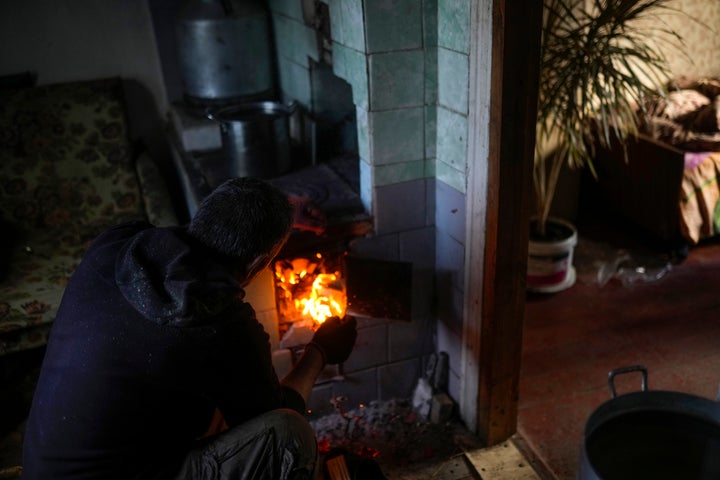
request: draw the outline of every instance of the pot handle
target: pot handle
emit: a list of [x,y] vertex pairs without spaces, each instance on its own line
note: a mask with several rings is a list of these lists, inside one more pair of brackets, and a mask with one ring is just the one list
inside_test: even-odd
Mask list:
[[222,120],[218,119],[215,114],[215,110],[211,107],[206,107],[204,111],[204,114],[207,119],[220,123],[223,123]]
[[623,367],[612,370],[608,374],[608,383],[611,393],[612,398],[617,398],[616,388],[615,390],[614,380],[617,375],[628,373],[637,372],[641,372],[642,376],[641,390],[646,393],[647,389],[647,382],[648,372],[646,367],[642,365],[637,365],[633,366]]

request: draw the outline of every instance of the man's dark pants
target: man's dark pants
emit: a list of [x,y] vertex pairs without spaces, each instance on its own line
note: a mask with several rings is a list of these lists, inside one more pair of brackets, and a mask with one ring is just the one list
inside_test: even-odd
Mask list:
[[187,456],[175,480],[221,479],[266,480],[307,480],[315,478],[318,461],[317,443],[314,432],[305,418],[294,410],[278,409],[263,414],[218,435],[205,440]]

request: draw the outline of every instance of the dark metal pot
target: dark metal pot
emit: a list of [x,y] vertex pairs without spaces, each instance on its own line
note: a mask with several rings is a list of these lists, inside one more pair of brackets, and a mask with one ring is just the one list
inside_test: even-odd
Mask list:
[[255,102],[228,106],[210,110],[207,117],[220,123],[223,149],[228,158],[230,176],[245,177],[272,178],[286,173],[291,167],[290,117],[296,111],[296,104],[285,105],[275,102]]
[[[632,479],[675,480],[720,479],[720,404],[708,399],[678,392],[647,390],[647,369],[641,365],[614,370],[609,373],[609,384],[613,398],[603,404],[593,412],[586,423],[578,476],[579,480],[607,480]],[[642,391],[616,396],[614,384],[615,375],[639,371],[642,375]]]

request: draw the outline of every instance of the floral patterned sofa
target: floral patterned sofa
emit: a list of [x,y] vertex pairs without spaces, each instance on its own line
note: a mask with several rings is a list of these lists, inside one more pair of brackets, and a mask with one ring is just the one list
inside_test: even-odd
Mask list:
[[67,281],[92,239],[107,226],[131,219],[145,219],[162,226],[176,223],[172,203],[154,162],[147,153],[134,149],[128,134],[122,80],[114,78],[23,88],[0,90],[0,300],[0,356],[44,345]]

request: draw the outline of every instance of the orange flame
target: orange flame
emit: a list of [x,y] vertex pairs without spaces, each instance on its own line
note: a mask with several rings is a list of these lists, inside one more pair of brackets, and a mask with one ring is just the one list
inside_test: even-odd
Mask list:
[[343,316],[346,308],[346,298],[344,286],[339,280],[336,274],[321,273],[316,276],[313,282],[311,292],[309,297],[296,300],[298,306],[302,305],[302,314],[311,316],[319,325],[332,316]]
[[326,272],[324,266],[321,254],[316,254],[316,259],[298,258],[290,260],[284,260],[276,262],[275,267],[276,284],[278,288],[278,309],[282,317],[293,322],[306,321],[311,327],[315,327],[333,316],[343,317],[347,306],[347,300],[344,283],[339,272]]

